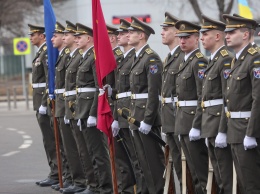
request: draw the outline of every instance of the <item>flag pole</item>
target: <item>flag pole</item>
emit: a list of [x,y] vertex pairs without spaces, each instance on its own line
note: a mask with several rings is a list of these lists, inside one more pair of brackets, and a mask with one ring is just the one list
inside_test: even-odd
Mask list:
[[53,122],[55,139],[56,147],[57,164],[58,166],[58,175],[60,188],[63,188],[62,174],[61,157],[60,151],[60,147],[59,142],[60,144],[59,135],[58,126],[57,122],[57,118],[55,116],[55,100],[53,99],[51,100],[52,106]]

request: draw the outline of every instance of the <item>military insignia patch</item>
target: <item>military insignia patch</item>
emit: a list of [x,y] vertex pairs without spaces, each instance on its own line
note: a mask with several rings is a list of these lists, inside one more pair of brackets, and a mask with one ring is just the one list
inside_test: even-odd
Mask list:
[[255,78],[260,79],[260,68],[254,68],[253,70],[254,76]]
[[232,64],[228,63],[225,63],[224,66],[230,66]]
[[231,69],[225,69],[223,72],[224,79],[228,79],[229,75],[230,75]]
[[158,65],[151,65],[150,68],[150,73],[152,74],[156,74],[158,71]]
[[198,77],[201,79],[205,78],[204,77],[204,73],[206,69],[199,69],[198,72]]
[[200,62],[198,63],[199,67],[203,67],[207,65],[206,64],[202,62]]
[[35,66],[39,66],[41,64],[40,59],[41,58],[37,58],[34,64]]
[[258,60],[260,59],[256,60],[255,59],[254,64],[260,64],[260,60]]

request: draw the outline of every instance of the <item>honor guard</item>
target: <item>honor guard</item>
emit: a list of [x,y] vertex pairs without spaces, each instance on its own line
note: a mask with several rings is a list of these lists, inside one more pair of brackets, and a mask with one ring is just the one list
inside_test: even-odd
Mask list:
[[[225,23],[214,20],[202,14],[201,39],[203,47],[211,53],[209,63],[204,73],[202,92],[202,99],[201,106],[203,111],[202,114],[202,118],[201,137],[206,138],[208,148],[208,152],[213,168],[214,173],[218,187],[221,193],[226,194],[232,193],[232,184],[233,166],[231,150],[226,141],[227,133],[227,122],[223,103],[224,101],[228,75],[231,69],[231,63],[233,55],[227,48],[224,43],[225,35],[224,31],[225,29]],[[209,168],[209,174],[212,173]],[[212,179],[207,182],[212,181]]]
[[260,101],[259,103],[260,95],[260,55],[252,45],[250,42],[251,32],[255,25],[255,21],[250,19],[236,17],[224,14],[223,17],[226,23],[226,30],[225,28],[227,46],[233,49],[235,53],[235,57],[231,64],[231,69],[227,78],[226,99],[227,110],[226,114],[228,118],[227,142],[231,145],[232,156],[233,158],[239,182],[241,187],[240,189],[242,193],[248,193],[253,194],[260,193],[260,186],[258,181],[260,177],[260,163],[259,143],[260,134],[259,127],[260,110],[259,112]]
[[58,183],[58,174],[57,161],[56,154],[54,133],[50,125],[50,118],[47,114],[47,98],[46,89],[47,83],[46,85],[47,80],[46,80],[48,72],[47,71],[47,48],[45,40],[45,36],[44,33],[45,29],[44,27],[28,24],[29,28],[30,42],[38,48],[36,55],[32,63],[32,77],[33,99],[33,107],[36,112],[36,117],[43,136],[43,142],[49,166],[50,166],[50,172],[47,178],[43,180],[35,182],[37,185],[44,186],[50,186]]
[[[94,171],[92,163],[85,141],[81,128],[77,125],[78,121],[75,117],[75,112],[76,106],[75,108],[76,93],[77,95],[76,88],[76,76],[78,69],[80,61],[82,58],[82,50],[78,49],[77,47],[75,34],[77,29],[73,23],[66,21],[66,26],[64,32],[63,40],[65,45],[70,51],[70,57],[69,61],[65,65],[66,70],[65,77],[65,91],[63,94],[65,98],[65,114],[64,118],[65,124],[69,124],[76,142],[81,162],[85,176],[87,180],[88,185],[94,188],[97,186],[97,183],[94,176]],[[72,185],[67,188],[63,189],[63,193],[66,194],[81,192],[85,190],[87,186],[85,181],[81,180],[76,184]]]
[[128,108],[129,110],[131,93],[130,90],[130,85],[129,78],[130,70],[135,54],[135,50],[133,46],[128,45],[128,40],[127,36],[130,23],[124,19],[120,19],[120,24],[117,37],[119,46],[123,47],[124,53],[115,71],[115,88],[113,91],[112,99],[115,100],[114,105],[114,120],[111,126],[113,134],[115,138],[115,148],[116,170],[117,174],[118,188],[120,193],[134,193],[134,186],[136,185],[137,189],[137,193],[142,194],[142,183],[141,178],[143,177],[137,158],[135,149],[133,143],[133,138],[129,128],[129,124],[127,120],[118,115],[117,109]]
[[201,137],[201,122],[202,112],[201,103],[202,81],[204,77],[204,72],[207,66],[207,60],[198,48],[200,26],[187,21],[181,20],[176,23],[175,26],[178,30],[177,35],[180,41],[180,46],[185,55],[183,60],[180,64],[176,82],[176,93],[178,100],[176,104],[177,108],[175,122],[175,131],[176,135],[179,135],[182,149],[185,155],[192,178],[195,189],[198,194],[206,194],[206,189],[208,170],[208,157],[207,148],[205,144],[205,139]]
[[82,57],[79,64],[76,75],[76,90],[77,92],[75,106],[75,119],[77,119],[81,129],[92,163],[94,169],[95,179],[97,182],[97,186],[88,188],[82,192],[77,192],[77,194],[92,194],[96,193],[109,194],[113,193],[112,179],[110,162],[109,157],[109,153],[105,137],[101,131],[96,128],[97,122],[97,108],[99,89],[96,73],[95,57],[93,45],[94,45],[93,34],[93,30],[87,26],[77,23],[77,30],[75,35],[78,48],[82,50]]
[[176,80],[177,74],[179,70],[179,65],[182,61],[184,57],[184,53],[181,49],[179,45],[179,39],[180,38],[176,37],[177,29],[175,28],[175,24],[179,19],[172,15],[168,12],[165,13],[165,20],[162,25],[162,30],[161,34],[162,38],[162,44],[167,45],[170,51],[167,57],[164,62],[162,74],[162,81],[161,104],[162,102],[161,110],[162,128],[162,132],[166,134],[166,139],[169,146],[171,155],[176,173],[181,186],[182,179],[181,162],[181,148],[178,136],[174,134],[175,128],[175,114],[176,108],[175,103],[177,102],[176,89]]
[[147,135],[150,131],[160,136],[160,128],[161,124],[159,110],[160,105],[159,98],[161,91],[161,79],[162,63],[160,58],[156,52],[146,43],[150,35],[155,33],[151,27],[132,16],[132,22],[129,28],[128,39],[128,44],[134,47],[136,51],[135,58],[130,70],[130,80],[131,102],[130,107],[131,113],[131,117],[141,122],[139,128],[131,123],[130,127],[133,131],[134,141],[139,162],[144,175],[146,186],[150,194],[159,194],[163,193],[164,181],[163,177],[164,167],[164,155],[161,146],[151,136]]

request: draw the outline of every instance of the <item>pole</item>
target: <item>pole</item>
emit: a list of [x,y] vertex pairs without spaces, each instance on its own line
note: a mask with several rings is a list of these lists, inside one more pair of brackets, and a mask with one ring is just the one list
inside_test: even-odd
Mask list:
[[[114,142],[114,138],[111,138],[110,141],[109,147],[110,153],[110,160],[111,166],[112,178],[113,188],[114,194],[118,194],[118,191],[117,180],[115,166],[115,155]],[[110,137],[112,137],[112,133],[111,135]]]
[[23,95],[25,98],[26,93],[25,88],[26,90],[25,81],[25,57],[23,54],[21,57],[21,61],[22,75],[22,79],[23,91]]
[[54,133],[55,137],[56,149],[57,161],[58,169],[58,173],[60,188],[63,188],[62,174],[61,159],[60,149],[59,142],[60,142],[59,140],[59,136],[57,120],[55,116],[55,101],[53,100],[51,100],[52,109],[53,119]]

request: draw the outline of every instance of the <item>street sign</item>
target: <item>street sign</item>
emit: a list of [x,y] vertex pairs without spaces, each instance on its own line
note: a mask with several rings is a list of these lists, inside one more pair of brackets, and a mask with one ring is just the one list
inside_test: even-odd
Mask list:
[[30,39],[28,38],[15,38],[14,37],[13,42],[14,55],[25,55],[30,54],[31,50],[30,49]]

